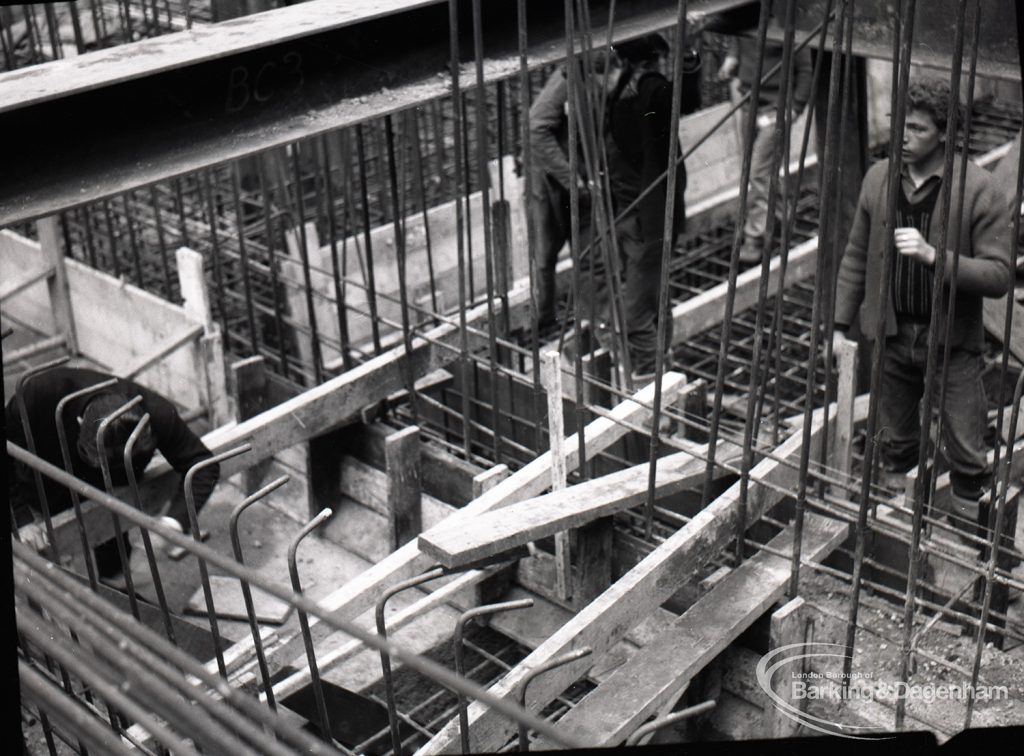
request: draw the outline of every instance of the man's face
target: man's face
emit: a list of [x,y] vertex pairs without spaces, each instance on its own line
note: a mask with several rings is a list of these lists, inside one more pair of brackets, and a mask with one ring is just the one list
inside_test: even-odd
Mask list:
[[930,113],[912,108],[906,117],[902,152],[902,160],[909,165],[919,165],[929,159],[943,146],[945,135],[936,125]]

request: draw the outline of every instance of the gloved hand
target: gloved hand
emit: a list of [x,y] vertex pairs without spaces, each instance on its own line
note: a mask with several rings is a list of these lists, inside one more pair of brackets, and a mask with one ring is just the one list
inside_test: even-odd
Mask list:
[[[150,531],[150,536],[151,542],[155,550],[159,550],[169,555],[175,550],[180,548],[180,547],[164,538],[154,531]],[[159,518],[160,524],[168,528],[174,529],[179,533],[183,534],[184,530],[181,524],[174,518],[167,516],[163,516]]]

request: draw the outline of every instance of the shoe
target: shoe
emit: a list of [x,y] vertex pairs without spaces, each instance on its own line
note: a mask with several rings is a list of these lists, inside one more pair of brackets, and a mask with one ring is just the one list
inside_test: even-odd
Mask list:
[[754,264],[762,261],[763,245],[763,241],[758,239],[748,238],[744,241],[739,251],[740,262],[747,264]]
[[950,494],[950,501],[951,511],[947,514],[946,519],[953,527],[962,543],[973,548],[979,548],[979,543],[968,536],[984,537],[984,530],[977,524],[980,511],[980,504],[978,499],[961,496],[951,489]]
[[[654,380],[656,373],[656,363],[649,363],[633,369],[631,376],[632,382],[634,386],[634,390],[641,388]],[[663,365],[662,376],[673,369],[673,362],[671,354],[666,354],[663,361]]]

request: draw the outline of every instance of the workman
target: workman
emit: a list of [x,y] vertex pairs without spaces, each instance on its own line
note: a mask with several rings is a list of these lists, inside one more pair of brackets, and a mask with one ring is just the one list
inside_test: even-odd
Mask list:
[[[575,175],[571,172],[568,154],[569,129],[568,110],[568,86],[566,69],[563,65],[552,73],[530,108],[531,198],[529,213],[535,236],[535,270],[534,281],[538,328],[543,330],[555,324],[557,298],[555,269],[559,252],[572,238],[570,192],[574,182],[579,190],[579,236],[581,249],[588,247],[591,236],[592,180],[587,175],[585,150],[580,142]],[[610,90],[617,84],[621,70],[616,58],[598,50],[580,56],[581,83],[586,87],[589,96],[578,98],[594,107],[596,117]]]
[[[692,113],[700,107],[700,57],[696,51],[684,48],[681,113],[672,114],[672,84],[666,76],[669,45],[662,35],[651,34],[616,45],[615,50],[623,65],[623,72],[612,95],[605,141],[614,212],[618,220],[615,231],[624,272],[623,298],[624,320],[632,374],[635,383],[642,383],[654,377],[657,352],[657,326],[660,272],[665,225],[670,136],[672,128],[678,128],[679,115]],[[686,167],[679,161],[677,170],[672,243],[685,227],[685,207],[683,198],[686,185]],[[671,321],[669,317],[665,330],[665,350],[671,343]]]
[[[781,69],[762,82],[759,89],[753,134],[746,131],[746,114],[751,106],[749,99],[744,105],[743,132],[744,140],[752,136],[751,158],[745,219],[740,257],[741,261],[748,264],[761,262],[766,239],[769,193],[776,143],[776,123],[778,116],[778,100],[782,79],[781,66],[784,46],[766,38],[761,56],[757,40],[746,36],[732,36],[728,50],[718,73],[718,79],[725,81],[732,80],[732,91],[735,99],[751,92],[759,74],[763,78],[779,65]],[[809,50],[805,48],[792,53],[793,77],[790,91],[792,105],[791,122],[796,120],[803,111],[810,97],[813,71],[813,64]],[[758,66],[759,58],[763,56],[763,65]],[[787,159],[788,144],[783,159]]]
[[[137,481],[157,450],[182,478],[193,465],[212,456],[211,452],[187,426],[172,403],[164,397],[131,381],[116,378],[113,385],[70,400],[62,411],[72,474],[90,485],[105,489],[96,434],[101,422],[137,396],[143,401],[110,423],[105,435],[106,454],[114,487],[128,484],[123,458],[126,443],[145,413],[150,415],[150,421],[133,446],[133,467]],[[115,378],[110,375],[84,368],[55,367],[28,379],[23,386],[24,399],[37,457],[65,470],[56,425],[56,408],[64,397]],[[5,445],[4,463],[9,498],[18,530],[37,548],[45,547],[45,524],[40,522],[42,510],[31,468],[9,457]],[[109,579],[123,573],[115,540],[93,546],[99,577]],[[200,470],[193,478],[194,499],[198,510],[206,503],[219,479],[219,466],[214,464]],[[5,406],[6,439],[24,448],[28,447],[17,395]],[[188,533],[189,522],[183,488],[179,484],[163,518],[164,524]],[[69,489],[43,475],[44,494],[51,516],[72,507]]]
[[[839,272],[834,323],[836,341],[842,340],[859,312],[861,331],[867,340],[886,338],[879,397],[880,460],[883,470],[901,474],[917,464],[926,362],[930,348],[939,349],[935,384],[931,386],[934,408],[939,406],[943,349],[947,344],[946,321],[951,286],[955,284],[955,316],[948,334],[949,359],[945,401],[942,408],[942,452],[951,472],[951,523],[962,531],[976,536],[987,519],[978,502],[992,481],[983,438],[987,422],[987,400],[982,380],[984,340],[983,297],[1003,297],[1011,287],[1010,222],[1005,200],[989,173],[970,162],[963,177],[961,157],[955,158],[951,177],[943,172],[950,88],[946,82],[933,79],[912,80],[906,94],[906,115],[896,219],[887,218],[889,159],[874,163],[863,179],[854,220]],[[944,232],[941,195],[947,180],[951,195],[945,264],[945,288],[938,313],[932,309],[937,246]],[[889,290],[881,290],[882,263],[885,246],[895,241]],[[928,343],[929,320],[938,317],[938,343]],[[956,253],[960,252],[956,280],[952,282]]]

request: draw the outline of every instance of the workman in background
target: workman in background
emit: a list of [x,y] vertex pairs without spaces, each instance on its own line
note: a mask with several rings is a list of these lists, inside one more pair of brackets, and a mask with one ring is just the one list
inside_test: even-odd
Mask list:
[[[187,426],[172,403],[162,396],[129,380],[117,379],[114,385],[72,400],[64,407],[63,422],[69,449],[72,475],[95,487],[105,489],[96,434],[102,420],[139,395],[143,401],[110,423],[104,439],[113,486],[125,486],[128,482],[123,457],[126,442],[146,412],[151,420],[134,446],[133,469],[138,481],[157,450],[182,478],[193,465],[212,456],[211,452]],[[56,427],[55,412],[60,401],[71,394],[114,378],[110,375],[83,368],[56,367],[29,379],[23,387],[25,405],[38,457],[64,470],[65,466]],[[36,549],[45,547],[45,530],[32,469],[8,456],[5,445],[4,462],[9,497],[16,525]],[[122,569],[115,538],[93,547],[99,577],[115,583]],[[192,479],[197,510],[206,503],[219,479],[219,466],[215,464],[202,469]],[[6,439],[27,449],[26,437],[16,395],[5,405]],[[188,533],[189,522],[183,488],[180,483],[163,519],[166,525]],[[69,489],[43,475],[44,491],[51,516],[72,507]]]
[[[769,191],[776,144],[776,128],[778,99],[782,78],[781,66],[779,71],[760,84],[756,112],[747,199],[747,211],[740,254],[741,261],[748,264],[760,262],[766,241]],[[758,41],[746,36],[731,36],[726,56],[718,72],[719,79],[725,81],[732,79],[734,99],[751,92],[758,75]],[[792,54],[793,76],[790,93],[792,98],[792,124],[803,111],[810,97],[813,74],[813,64],[810,51],[806,48]],[[763,53],[762,78],[783,61],[783,45],[766,38]],[[742,134],[744,141],[751,136],[746,129],[746,114],[752,105],[748,100],[743,109]],[[788,144],[782,159],[788,160]]]
[[[531,197],[529,212],[535,235],[535,273],[534,280],[538,328],[543,331],[556,323],[556,293],[555,269],[559,252],[571,238],[570,190],[575,183],[579,190],[579,235],[581,250],[588,247],[592,232],[592,188],[596,179],[588,176],[583,145],[578,141],[578,157],[575,176],[570,168],[568,150],[569,134],[567,73],[565,66],[560,66],[550,76],[530,108]],[[603,50],[595,50],[578,58],[581,72],[581,83],[588,88],[588,97],[580,99],[596,107],[594,117],[598,117],[600,107],[607,99],[607,92],[617,84],[621,70],[616,56],[607,56]]]
[[[662,35],[651,34],[614,46],[624,69],[612,94],[605,137],[609,174],[615,217],[625,213],[615,226],[620,258],[623,262],[623,309],[631,369],[635,384],[653,380],[658,349],[657,332],[659,287],[667,202],[667,182],[665,176],[670,161],[669,152],[671,129],[678,128],[680,116],[694,112],[700,107],[700,55],[688,46],[684,49],[681,112],[672,113],[672,83],[667,77],[669,45]],[[683,163],[679,161],[675,189],[672,243],[685,227],[685,204],[686,172]],[[669,316],[663,349],[667,351],[671,341],[671,320]]]

